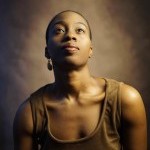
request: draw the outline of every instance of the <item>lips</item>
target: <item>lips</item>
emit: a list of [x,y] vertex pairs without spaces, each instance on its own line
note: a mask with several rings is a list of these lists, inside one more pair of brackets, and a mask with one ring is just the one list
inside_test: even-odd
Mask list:
[[61,47],[63,48],[63,49],[67,51],[71,51],[74,52],[79,50],[80,49],[76,46],[72,44],[67,44]]

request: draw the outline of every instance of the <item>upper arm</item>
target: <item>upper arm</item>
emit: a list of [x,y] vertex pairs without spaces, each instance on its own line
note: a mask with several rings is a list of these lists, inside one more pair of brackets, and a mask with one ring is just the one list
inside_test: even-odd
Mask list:
[[121,89],[121,100],[122,118],[122,138],[123,146],[124,150],[146,150],[147,148],[147,128],[146,115],[144,105],[141,97],[138,91],[132,87],[125,84],[122,84]]
[[[14,149],[17,150],[32,150],[33,148],[34,143],[33,138],[33,126],[32,113],[30,103],[29,101],[25,101],[19,108],[16,114],[14,121],[13,127],[14,143]],[[36,149],[35,147],[34,149]]]

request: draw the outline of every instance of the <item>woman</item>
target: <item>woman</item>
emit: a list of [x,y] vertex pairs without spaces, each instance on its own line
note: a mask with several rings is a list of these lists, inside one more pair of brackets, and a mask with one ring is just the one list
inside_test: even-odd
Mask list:
[[55,82],[50,84],[48,84],[32,94],[20,107],[16,114],[14,122],[14,144],[15,150],[31,150],[33,149],[52,150],[118,150],[122,149],[127,150],[146,150],[147,143],[146,136],[146,118],[144,106],[140,95],[137,90],[130,86],[110,79],[100,78],[91,76],[87,63],[93,52],[91,39],[92,39],[90,27],[86,19],[79,13],[72,11],[65,11],[56,15],[49,24],[46,34],[46,41],[47,45],[45,49],[45,55],[48,60],[48,68],[54,70]]

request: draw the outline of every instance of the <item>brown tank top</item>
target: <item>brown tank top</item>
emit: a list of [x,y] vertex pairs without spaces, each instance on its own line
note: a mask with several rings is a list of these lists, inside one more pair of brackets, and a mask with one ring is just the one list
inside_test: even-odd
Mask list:
[[47,86],[47,85],[41,88],[35,92],[30,96],[30,102],[32,111],[34,128],[34,137],[40,146],[39,147],[40,150],[120,150],[122,149],[121,142],[120,134],[121,112],[121,104],[119,94],[119,85],[122,83],[111,79],[105,79],[106,81],[106,93],[104,101],[104,104],[102,108],[102,112],[101,117],[97,126],[95,130],[88,136],[84,138],[78,139],[73,141],[69,140],[65,141],[56,139],[51,133],[49,127],[49,123],[50,125],[48,114],[46,108],[44,104],[43,97],[44,90]]

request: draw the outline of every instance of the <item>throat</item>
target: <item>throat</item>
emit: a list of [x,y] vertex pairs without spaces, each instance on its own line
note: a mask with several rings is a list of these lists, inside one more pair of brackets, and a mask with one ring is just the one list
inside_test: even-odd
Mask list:
[[[81,79],[76,79],[68,81],[56,82],[55,84],[55,88],[56,90],[54,91],[58,91],[59,94],[62,94],[67,98],[70,99],[71,97],[77,99],[79,98],[82,93],[85,93],[90,90],[87,89],[90,89],[93,85],[92,80],[94,80],[90,78],[92,77],[88,78],[87,80]],[[61,90],[61,93],[60,92]]]
[[59,87],[61,91],[62,90],[65,90],[71,92],[77,93],[87,86],[91,84],[91,80],[93,80],[90,74],[88,67],[87,66],[78,71],[77,70],[69,71],[64,71],[56,69],[54,70],[55,78],[55,83],[56,87]]

